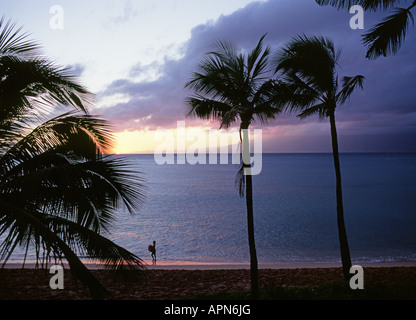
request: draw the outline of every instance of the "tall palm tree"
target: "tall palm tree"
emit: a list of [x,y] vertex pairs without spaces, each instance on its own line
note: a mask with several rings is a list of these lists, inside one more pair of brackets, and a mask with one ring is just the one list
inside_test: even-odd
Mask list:
[[334,45],[329,39],[320,37],[297,36],[279,51],[276,60],[276,72],[280,70],[283,74],[279,96],[291,112],[301,112],[297,115],[302,119],[312,115],[317,115],[321,118],[329,118],[331,132],[333,156],[336,180],[337,218],[342,264],[345,278],[349,280],[349,272],[351,265],[351,260],[344,219],[340,166],[335,115],[336,107],[346,102],[356,87],[362,88],[364,77],[360,75],[352,77],[343,77],[341,89],[338,91],[338,77],[336,73],[336,68],[340,52],[335,50]]
[[216,51],[209,52],[204,60],[198,65],[198,71],[194,73],[191,79],[185,86],[195,91],[195,95],[187,99],[189,110],[188,116],[194,116],[204,119],[220,120],[220,128],[228,128],[234,124],[239,122],[240,132],[240,138],[242,142],[243,162],[239,175],[240,189],[240,195],[244,195],[244,184],[246,200],[249,250],[250,254],[251,278],[251,289],[253,296],[257,297],[258,285],[258,267],[254,231],[252,183],[252,177],[249,171],[251,167],[250,161],[246,161],[249,150],[248,144],[249,140],[248,131],[250,124],[257,119],[262,123],[274,118],[280,111],[275,102],[275,82],[270,79],[270,72],[268,59],[271,51],[270,47],[263,48],[264,35],[253,50],[247,54],[236,48],[232,43],[218,41]]
[[356,1],[348,0],[315,0],[320,5],[330,5],[338,8],[348,8],[355,4],[360,5],[366,10],[393,9],[393,13],[387,17],[381,22],[371,28],[368,32],[363,35],[363,42],[368,48],[366,57],[372,59],[389,54],[395,54],[400,49],[401,45],[404,40],[411,20],[414,25],[414,19],[411,10],[416,7],[416,0],[413,0],[410,5],[404,8],[400,7],[396,8],[394,6],[404,1],[396,0],[360,0]]
[[[56,66],[40,55],[40,48],[36,43],[27,39],[27,35],[15,28],[15,24],[0,19],[0,235],[3,239],[0,248],[0,258],[5,264],[17,247],[23,247],[26,257],[29,250],[33,250],[38,265],[41,260],[41,254],[46,252],[58,260],[66,259],[73,274],[86,284],[93,298],[102,298],[106,293],[105,289],[79,259],[79,255],[97,259],[119,270],[129,267],[135,269],[143,267],[141,259],[104,237],[115,218],[114,210],[122,205],[132,212],[140,207],[143,200],[143,182],[126,169],[124,160],[105,155],[111,148],[112,138],[108,123],[97,117],[90,115],[87,111],[91,94],[76,82],[70,71]],[[55,114],[66,109],[66,113]]]

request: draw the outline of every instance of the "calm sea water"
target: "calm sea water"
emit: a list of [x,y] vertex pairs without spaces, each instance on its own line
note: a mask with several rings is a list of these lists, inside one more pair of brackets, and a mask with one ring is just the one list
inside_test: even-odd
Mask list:
[[[247,236],[245,199],[239,197],[234,181],[238,169],[236,165],[191,164],[179,165],[157,165],[152,155],[128,155],[129,159],[147,180],[148,190],[146,202],[141,212],[133,216],[120,213],[111,238],[143,258],[151,258],[146,246],[157,240],[158,260],[178,260],[212,262],[248,262],[249,258]],[[259,262],[339,262],[340,258],[336,220],[335,178],[332,154],[264,154],[262,158],[263,167],[261,174],[253,177],[255,234]],[[416,154],[341,154],[341,162],[345,217],[347,230],[353,262],[402,261],[416,261]]]
[[[158,261],[173,260],[204,262],[249,262],[245,199],[239,197],[234,181],[238,169],[237,165],[190,164],[160,165],[155,163],[153,155],[128,155],[127,157],[134,168],[142,172],[148,189],[145,203],[141,211],[133,215],[120,211],[109,236],[112,240],[146,260],[152,259],[146,247],[156,239]],[[263,154],[261,174],[253,177],[253,188],[256,244],[259,262],[340,262],[336,218],[335,176],[331,154]],[[391,261],[416,261],[416,154],[341,154],[341,163],[345,218],[347,231],[353,263]]]

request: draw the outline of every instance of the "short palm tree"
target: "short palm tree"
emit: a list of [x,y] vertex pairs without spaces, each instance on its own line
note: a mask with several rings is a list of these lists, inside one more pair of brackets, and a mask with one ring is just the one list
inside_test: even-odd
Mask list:
[[[66,259],[74,275],[87,285],[93,298],[102,298],[106,292],[104,288],[79,259],[79,255],[102,261],[118,269],[127,267],[142,268],[142,262],[140,258],[111,241],[102,234],[108,231],[115,217],[114,210],[120,205],[125,205],[131,212],[139,207],[143,199],[142,182],[126,169],[122,159],[112,158],[103,154],[111,148],[112,138],[108,123],[87,113],[90,93],[78,84],[68,70],[57,67],[39,54],[39,47],[11,23],[1,19],[0,24],[0,235],[2,239],[0,250],[0,258],[5,264],[17,247],[22,247],[27,254],[32,249],[38,264],[44,251],[57,260]],[[57,110],[70,110],[58,115]]]
[[[399,50],[408,30],[410,22],[414,23],[414,19],[411,10],[416,7],[416,0],[414,0],[410,5],[404,8],[394,8],[393,13],[386,18],[381,22],[371,28],[368,32],[363,35],[363,43],[368,47],[367,58],[373,59],[381,56],[385,56],[390,53],[395,54]],[[396,0],[360,0],[356,1],[348,0],[315,0],[320,5],[330,5],[339,8],[348,8],[353,5],[361,5],[366,10],[392,9],[397,4],[404,1]]]
[[258,284],[258,267],[254,233],[252,186],[252,177],[250,173],[251,164],[244,160],[245,155],[249,152],[248,143],[249,138],[248,133],[249,126],[253,121],[258,120],[262,123],[274,118],[280,111],[275,102],[275,82],[270,79],[270,72],[268,60],[270,53],[270,47],[263,48],[264,35],[253,50],[246,55],[243,51],[237,49],[233,44],[225,42],[217,42],[217,51],[209,52],[204,60],[199,64],[198,70],[185,86],[195,91],[195,95],[187,99],[189,110],[188,116],[194,116],[204,119],[220,120],[220,128],[228,128],[234,124],[239,122],[240,130],[240,136],[243,148],[243,164],[240,171],[240,195],[244,194],[244,184],[245,189],[247,212],[248,236],[251,271],[251,288],[253,296],[257,296]]
[[339,237],[344,277],[349,280],[349,272],[351,265],[351,260],[344,219],[340,166],[335,115],[336,107],[346,102],[356,87],[362,88],[364,77],[360,75],[352,77],[343,77],[341,89],[338,91],[338,77],[336,73],[336,68],[340,53],[335,50],[334,45],[330,40],[322,37],[297,36],[279,51],[276,60],[276,71],[282,71],[282,79],[279,97],[290,112],[299,112],[298,116],[302,119],[316,114],[321,118],[329,118],[331,132],[333,156],[336,179],[337,216]]

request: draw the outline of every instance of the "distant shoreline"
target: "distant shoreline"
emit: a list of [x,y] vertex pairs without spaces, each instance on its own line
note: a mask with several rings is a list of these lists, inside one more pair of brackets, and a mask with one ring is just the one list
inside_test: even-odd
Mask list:
[[[358,155],[362,154],[366,155],[370,155],[375,154],[373,155],[392,154],[402,155],[411,154],[416,154],[416,151],[373,151],[375,152],[367,151],[346,151],[344,152],[339,152],[340,154],[351,155],[357,154]],[[321,155],[319,154],[326,155],[332,155],[331,150],[326,152],[262,152],[262,154],[273,155]],[[107,154],[110,155],[122,156],[127,155],[147,155],[151,156],[154,155],[154,152],[146,152],[142,153],[127,153]],[[183,155],[187,153],[172,153],[175,155],[179,154]],[[171,152],[167,154],[172,154]]]

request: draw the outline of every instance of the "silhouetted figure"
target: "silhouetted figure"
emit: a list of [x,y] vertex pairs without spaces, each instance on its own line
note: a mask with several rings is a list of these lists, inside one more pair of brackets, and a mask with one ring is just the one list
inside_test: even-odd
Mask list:
[[153,264],[156,264],[156,241],[153,241],[153,245],[149,245],[148,248],[149,252],[151,252],[152,260]]

